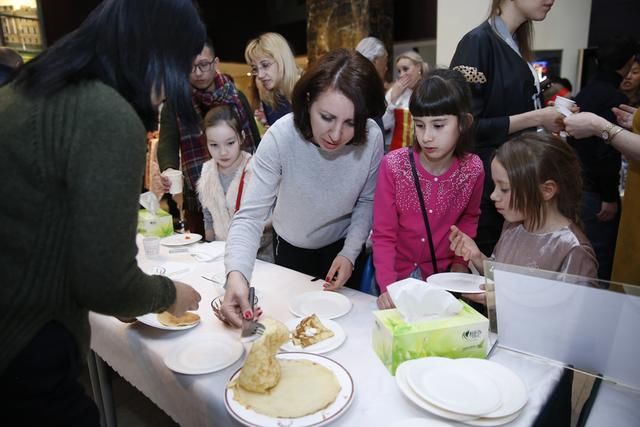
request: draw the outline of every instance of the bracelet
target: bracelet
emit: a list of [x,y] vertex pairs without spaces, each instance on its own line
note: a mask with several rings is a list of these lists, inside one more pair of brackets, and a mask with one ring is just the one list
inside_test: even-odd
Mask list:
[[612,133],[609,139],[610,144],[618,134],[624,130],[625,129],[619,126],[616,126],[616,128]]

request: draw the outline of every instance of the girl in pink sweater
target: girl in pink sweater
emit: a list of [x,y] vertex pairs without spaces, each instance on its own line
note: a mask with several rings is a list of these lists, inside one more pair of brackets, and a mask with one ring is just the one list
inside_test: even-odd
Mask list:
[[[436,272],[452,271],[467,272],[467,263],[450,250],[448,236],[450,227],[454,225],[471,237],[476,235],[484,177],[483,165],[479,157],[468,152],[472,143],[472,122],[470,90],[463,76],[457,71],[438,69],[427,74],[414,91],[409,104],[415,127],[415,137],[413,146],[392,151],[384,157],[380,167],[374,201],[373,240],[373,262],[381,292],[377,306],[383,310],[394,306],[386,291],[387,286],[396,281],[410,277],[425,279]],[[420,190],[418,194],[416,179]]]

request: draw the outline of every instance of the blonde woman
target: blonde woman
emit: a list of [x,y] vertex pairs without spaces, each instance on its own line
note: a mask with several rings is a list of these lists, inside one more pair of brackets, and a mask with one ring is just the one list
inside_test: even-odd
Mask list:
[[385,99],[387,103],[387,109],[382,119],[385,130],[390,132],[391,137],[390,142],[390,150],[408,146],[413,142],[413,125],[409,109],[409,101],[414,88],[415,88],[422,77],[422,75],[428,71],[428,64],[424,62],[421,56],[416,51],[408,51],[401,54],[396,57],[395,64],[399,78],[386,94]]
[[256,117],[270,126],[277,120],[291,111],[291,97],[293,89],[301,74],[297,65],[292,51],[287,41],[280,34],[269,32],[261,35],[257,38],[248,42],[245,51],[245,58],[247,63],[251,68],[252,75],[256,77],[256,83],[260,98],[262,111],[256,111]]

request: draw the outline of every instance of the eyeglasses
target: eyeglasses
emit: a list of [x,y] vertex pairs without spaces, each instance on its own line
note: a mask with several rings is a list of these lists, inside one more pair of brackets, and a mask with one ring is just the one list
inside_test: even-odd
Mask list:
[[201,73],[205,73],[211,71],[213,63],[216,61],[214,60],[210,60],[212,61],[203,61],[199,63],[194,64],[191,71],[192,74],[196,73],[196,69],[198,69]]
[[252,66],[250,72],[252,76],[256,76],[258,75],[260,70],[264,72],[266,72],[270,67],[274,65],[275,62],[262,61],[264,62],[260,62],[257,66]]

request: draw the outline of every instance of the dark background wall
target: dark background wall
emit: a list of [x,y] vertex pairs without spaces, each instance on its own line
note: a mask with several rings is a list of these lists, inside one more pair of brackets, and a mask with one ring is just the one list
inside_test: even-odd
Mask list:
[[[306,54],[306,0],[255,0],[248,2],[241,2],[233,0],[199,0],[200,9],[219,56],[223,61],[244,62],[244,48],[248,40],[265,31],[278,31],[287,38],[298,55]],[[640,39],[640,0],[592,0],[592,8],[589,38],[589,46],[596,46],[611,35],[631,35]],[[394,0],[394,40],[399,41],[433,39],[436,35],[437,0]],[[43,17],[46,41],[50,44],[79,25],[100,0],[40,0],[41,13]]]

